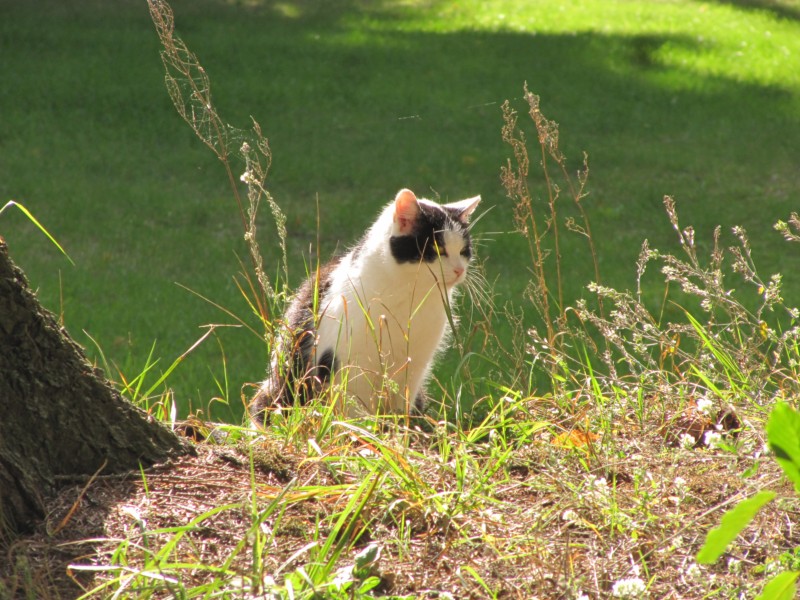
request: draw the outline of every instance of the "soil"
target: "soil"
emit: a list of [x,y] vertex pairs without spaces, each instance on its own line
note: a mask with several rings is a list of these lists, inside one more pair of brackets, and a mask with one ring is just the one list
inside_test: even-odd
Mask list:
[[[381,583],[374,593],[421,598],[547,598],[610,598],[614,583],[636,572],[647,584],[651,598],[696,598],[718,589],[721,597],[749,596],[766,581],[763,564],[800,546],[797,497],[782,480],[774,460],[763,461],[749,481],[742,478],[735,454],[666,447],[663,437],[639,437],[631,430],[624,455],[616,464],[598,465],[590,476],[603,477],[615,490],[620,513],[639,515],[640,524],[617,523],[586,495],[568,492],[586,473],[587,458],[576,452],[575,473],[556,471],[552,453],[571,452],[552,440],[533,443],[513,456],[508,476],[497,484],[495,497],[451,518],[435,516],[401,501],[373,510],[367,507],[358,526],[347,531],[355,545],[345,560],[372,541],[379,544],[382,552],[374,571]],[[179,538],[171,561],[220,566],[236,554],[228,568],[247,574],[253,557],[252,547],[235,554],[236,545],[251,539],[253,492],[259,511],[286,490],[284,511],[277,511],[259,525],[270,541],[263,553],[263,573],[285,574],[307,563],[315,531],[331,532],[332,520],[348,500],[335,484],[359,483],[343,480],[323,462],[293,455],[265,440],[252,455],[243,447],[197,444],[197,454],[124,476],[100,476],[89,482],[70,482],[48,503],[49,514],[37,531],[4,549],[5,559],[0,561],[0,598],[75,598],[111,578],[102,567],[113,564],[141,565],[148,552],[162,547],[179,529],[205,513],[214,513]],[[720,515],[739,499],[768,484],[781,498],[760,512],[729,555],[699,572],[690,568],[708,530],[719,523]],[[200,585],[214,574],[200,568],[181,571],[183,586]],[[675,493],[658,493],[648,500],[645,485]],[[168,585],[150,597],[173,597]],[[317,484],[326,493],[302,492]],[[108,597],[113,591],[105,588],[92,597]],[[249,598],[272,597],[250,593]]]

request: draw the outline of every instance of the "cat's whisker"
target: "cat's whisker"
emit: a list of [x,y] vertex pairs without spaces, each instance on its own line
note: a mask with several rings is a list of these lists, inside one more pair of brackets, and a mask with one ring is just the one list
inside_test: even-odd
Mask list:
[[479,268],[469,269],[464,285],[472,305],[479,305],[494,310],[494,302],[489,290],[488,282]]

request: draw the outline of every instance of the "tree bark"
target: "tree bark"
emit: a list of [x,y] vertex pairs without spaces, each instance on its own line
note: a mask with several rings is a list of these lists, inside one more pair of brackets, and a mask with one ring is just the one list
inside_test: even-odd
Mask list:
[[0,540],[29,530],[46,512],[46,500],[55,490],[60,479],[91,475],[101,469],[104,474],[137,469],[191,451],[189,445],[144,412],[126,401],[105,379],[102,372],[90,364],[81,348],[58,323],[54,315],[42,307],[30,289],[23,272],[11,262],[5,241],[0,237]]

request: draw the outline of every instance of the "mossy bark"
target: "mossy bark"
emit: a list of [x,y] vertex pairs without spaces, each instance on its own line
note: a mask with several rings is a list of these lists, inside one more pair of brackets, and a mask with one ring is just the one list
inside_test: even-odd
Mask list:
[[191,451],[186,443],[145,413],[122,398],[105,379],[101,371],[90,364],[81,348],[58,323],[54,315],[42,307],[30,289],[23,272],[11,262],[5,241],[0,237],[0,539],[26,531],[46,514],[46,501],[62,479],[91,475],[101,469],[104,474],[137,469],[140,464],[149,465]]

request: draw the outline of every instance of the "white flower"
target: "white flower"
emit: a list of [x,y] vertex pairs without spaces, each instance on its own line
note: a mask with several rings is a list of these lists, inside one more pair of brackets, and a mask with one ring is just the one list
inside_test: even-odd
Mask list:
[[611,491],[608,486],[607,481],[604,477],[599,477],[589,480],[589,490],[587,496],[592,498],[597,501],[602,502],[606,502],[609,500]]
[[687,482],[685,479],[679,476],[674,479],[673,484],[676,491],[681,497],[685,496],[688,489]]
[[691,563],[686,569],[686,574],[690,579],[695,580],[700,580],[704,577],[700,566],[696,563]]
[[579,516],[575,510],[568,509],[563,512],[561,516],[562,520],[568,522],[573,523],[579,521]]
[[687,433],[685,433],[680,435],[679,442],[681,447],[685,449],[692,449],[696,443],[695,437]]
[[255,182],[255,178],[250,170],[246,170],[240,177],[241,181],[247,184],[253,183]]
[[643,596],[646,590],[646,586],[643,580],[637,576],[632,578],[626,578],[616,581],[612,588],[612,596],[616,598],[639,598]]
[[729,558],[727,563],[728,571],[735,574],[740,572],[742,567],[742,561],[738,559],[733,558]]
[[713,401],[706,397],[702,397],[697,400],[696,405],[697,411],[707,416],[709,415],[711,410],[713,407]]
[[720,446],[722,442],[722,436],[719,432],[709,430],[704,435],[704,440],[707,447],[712,448],[716,448]]

